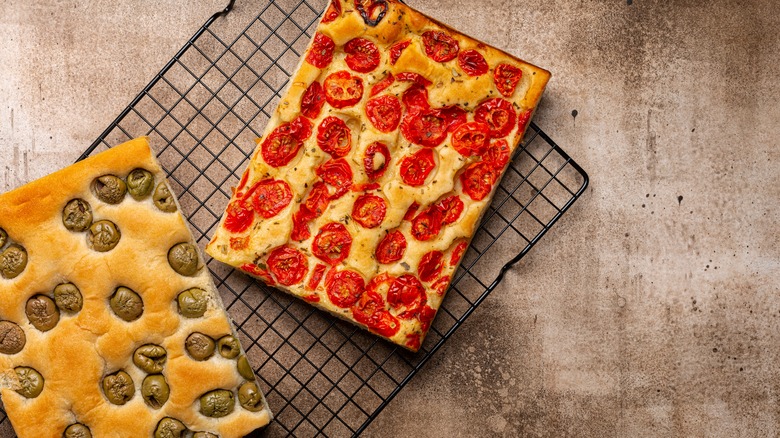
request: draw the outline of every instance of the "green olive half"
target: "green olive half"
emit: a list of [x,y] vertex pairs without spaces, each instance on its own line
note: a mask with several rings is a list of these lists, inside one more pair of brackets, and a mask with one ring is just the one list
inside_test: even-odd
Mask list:
[[177,207],[174,198],[166,184],[163,182],[157,186],[153,195],[153,201],[156,207],[160,210],[164,212],[172,213],[177,211]]
[[127,187],[124,181],[118,177],[113,175],[105,175],[95,179],[92,184],[92,190],[96,197],[102,201],[109,204],[117,204],[122,201],[127,191]]
[[83,306],[83,298],[78,288],[73,283],[64,283],[55,287],[53,291],[54,299],[57,306],[60,310],[68,312],[79,312]]
[[228,359],[232,359],[237,357],[240,353],[240,345],[238,339],[231,335],[227,335],[220,338],[217,343],[217,348],[220,355]]
[[133,397],[135,390],[133,381],[130,375],[124,371],[119,371],[115,373],[107,376],[103,379],[102,386],[104,393],[111,404],[119,405],[123,405]]
[[191,437],[194,438],[219,438],[218,435],[213,434],[208,432],[197,432]]
[[93,217],[90,204],[82,199],[73,199],[67,203],[63,210],[63,215],[62,220],[65,227],[69,230],[75,232],[82,232],[87,230],[92,225]]
[[240,355],[237,360],[237,369],[240,375],[246,379],[251,381],[256,379],[253,369],[250,364],[246,355]]
[[27,398],[35,398],[42,392],[44,385],[44,379],[40,373],[33,368],[20,366],[15,368],[15,371],[18,378],[20,387],[15,391],[18,393]]
[[0,321],[0,353],[11,355],[20,352],[24,347],[26,343],[26,336],[24,332],[17,324],[10,321]]
[[245,382],[239,387],[238,396],[240,405],[245,409],[254,412],[260,411],[264,409],[264,402],[262,394],[255,382]]
[[200,413],[208,417],[218,418],[226,416],[233,412],[235,405],[235,400],[232,392],[224,389],[218,389],[209,392],[201,396],[199,400],[200,406]]
[[167,359],[167,351],[161,346],[153,344],[146,344],[136,349],[133,355],[133,360],[134,364],[147,373],[152,374],[156,374],[162,372]]
[[111,250],[117,246],[121,237],[121,233],[117,227],[113,222],[106,220],[102,220],[96,222],[91,225],[87,234],[88,245],[92,249],[99,252],[106,252]]
[[11,245],[0,254],[0,274],[3,278],[10,279],[15,278],[23,272],[27,265],[28,259],[26,250],[22,247],[18,245]]
[[132,171],[127,177],[127,188],[129,193],[135,200],[139,201],[144,199],[150,195],[154,186],[154,177],[151,172],[140,168]]
[[196,332],[190,334],[185,341],[185,349],[193,359],[200,361],[206,360],[213,355],[216,347],[214,340],[210,337],[202,333]]
[[186,426],[179,420],[170,417],[166,417],[160,420],[154,432],[154,438],[182,438],[187,430]]
[[80,423],[72,424],[66,428],[63,434],[63,438],[93,438],[90,429],[86,426]]
[[59,321],[60,317],[60,312],[54,301],[46,295],[36,295],[27,300],[25,311],[30,323],[40,331],[45,332],[55,327]]
[[191,288],[180,293],[177,298],[179,313],[185,317],[190,318],[197,318],[203,316],[207,310],[208,298],[207,292],[199,288]]
[[168,251],[168,260],[171,267],[178,273],[185,276],[193,276],[197,273],[199,261],[197,248],[193,244],[184,242],[175,245]]
[[154,409],[160,409],[167,401],[170,394],[170,389],[164,377],[160,374],[148,375],[143,381],[141,388],[142,397],[147,405]]
[[111,297],[109,300],[109,305],[116,315],[123,320],[129,322],[136,320],[143,314],[144,306],[142,299],[137,293],[126,287],[119,287]]
[[6,243],[8,239],[8,237],[7,233],[4,229],[0,228],[0,248],[2,248]]

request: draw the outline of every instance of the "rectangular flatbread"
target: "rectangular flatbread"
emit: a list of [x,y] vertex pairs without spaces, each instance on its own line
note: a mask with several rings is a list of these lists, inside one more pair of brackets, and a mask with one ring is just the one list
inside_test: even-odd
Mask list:
[[441,304],[453,276],[542,95],[550,73],[460,33],[396,1],[332,0],[317,29],[312,41],[268,125],[206,251],[211,256],[412,351],[418,351]]
[[175,198],[169,190],[164,173],[151,152],[146,137],[116,147],[0,196],[0,393],[12,426],[19,437],[107,437],[114,436],[159,438],[190,437],[241,437],[268,424],[272,417],[253,372]]

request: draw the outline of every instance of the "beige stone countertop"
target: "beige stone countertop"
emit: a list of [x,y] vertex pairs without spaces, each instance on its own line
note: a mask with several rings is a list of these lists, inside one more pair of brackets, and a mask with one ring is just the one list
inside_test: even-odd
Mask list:
[[[777,436],[780,432],[780,250],[780,15],[775,1],[553,0],[545,2],[437,0],[409,0],[410,4],[452,26],[554,72],[535,121],[591,174],[591,184],[586,193],[371,425],[365,436],[387,437],[490,436]],[[12,189],[74,161],[208,17],[226,1],[0,0],[0,191]]]

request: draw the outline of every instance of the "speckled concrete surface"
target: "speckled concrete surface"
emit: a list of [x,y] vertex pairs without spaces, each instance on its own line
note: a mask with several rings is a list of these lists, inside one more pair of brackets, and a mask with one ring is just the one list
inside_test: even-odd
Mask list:
[[[735,1],[596,0],[532,2],[498,1],[482,2],[410,0],[410,4],[462,30],[551,70],[554,74],[536,121],[590,173],[593,183],[581,200],[508,277],[453,338],[367,430],[366,436],[777,436],[780,432],[780,330],[780,210],[780,152],[776,146],[780,133],[780,15],[773,0]],[[73,161],[222,1],[0,1],[0,189],[13,188]]]

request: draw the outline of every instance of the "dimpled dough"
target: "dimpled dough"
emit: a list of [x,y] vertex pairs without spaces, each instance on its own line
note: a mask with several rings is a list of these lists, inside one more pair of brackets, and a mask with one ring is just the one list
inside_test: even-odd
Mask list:
[[[480,161],[480,156],[465,156],[453,148],[453,131],[449,132],[442,143],[433,148],[436,166],[423,185],[413,186],[402,181],[400,165],[405,157],[425,148],[411,142],[399,129],[381,132],[367,116],[367,102],[372,99],[371,88],[393,74],[397,80],[375,96],[395,96],[400,100],[413,83],[400,80],[399,73],[417,73],[431,82],[425,87],[432,109],[455,105],[466,113],[468,122],[474,122],[477,108],[489,99],[503,98],[519,118],[524,114],[527,123],[538,103],[551,73],[464,35],[415,11],[396,1],[332,0],[314,40],[332,41],[333,60],[319,68],[307,59],[323,51],[310,46],[267,126],[249,165],[229,204],[227,212],[206,251],[216,259],[241,269],[258,278],[339,317],[354,323],[413,351],[419,349],[460,260],[452,255],[470,242],[507,165],[495,166],[496,177],[485,198],[475,200],[466,193],[459,178],[469,166]],[[395,278],[405,275],[419,276],[419,268],[425,255],[438,250],[443,254],[442,271],[432,281],[422,281],[424,305],[411,312],[407,305],[392,305],[387,286],[376,289],[382,301],[379,312],[389,312],[400,327],[397,331],[379,329],[355,320],[355,306],[363,306],[360,299],[352,308],[336,305],[328,295],[328,274],[348,270],[358,273],[369,291],[372,279],[385,274]],[[353,174],[352,191],[331,201],[324,213],[307,223],[311,236],[303,240],[293,240],[294,217],[320,178],[314,170],[333,158],[318,145],[318,129],[324,119],[330,116],[341,118],[351,130],[352,146],[345,158]],[[322,85],[331,74],[344,71],[363,80],[363,94],[356,104],[337,109],[327,101],[317,116],[305,115],[313,128],[296,155],[286,164],[278,166],[267,161],[263,153],[263,144],[285,129],[285,125],[304,116],[302,100],[313,82]],[[270,219],[255,213],[251,227],[231,229],[226,222],[242,202],[252,211],[254,205],[250,195],[257,182],[271,178],[286,181],[292,193],[292,201]],[[465,206],[456,222],[445,226],[432,240],[418,241],[411,233],[411,221],[403,218],[415,202],[422,213],[449,196],[458,196]],[[321,260],[312,254],[313,241],[323,226],[333,222],[342,223],[352,238],[351,250],[345,260],[325,268],[327,272],[317,285],[309,285]],[[423,37],[427,31],[442,32],[458,42],[460,53],[475,50],[485,58],[489,71],[478,75],[467,75],[457,58],[440,62],[428,56]],[[285,286],[268,268],[269,255],[283,245],[299,251],[307,261],[305,277],[300,281]],[[378,228],[364,228],[351,217],[355,201],[365,193],[376,195],[386,201],[386,215]],[[367,39],[377,47],[380,61],[377,67],[367,74],[351,68],[347,61],[346,45],[355,38]],[[373,182],[364,168],[364,159],[368,146],[378,141],[389,147],[390,163],[383,176]],[[389,263],[380,263],[375,255],[380,241],[390,232],[401,231],[408,245],[402,259]],[[522,76],[512,92],[505,93],[495,84],[494,73],[502,63],[522,70]],[[512,154],[522,138],[527,124],[516,123],[504,137]],[[391,46],[409,40],[394,64],[390,60]],[[372,19],[382,18],[375,26],[360,13],[361,6]],[[412,110],[401,103],[401,120]],[[378,187],[364,188],[368,183],[377,183]]]
[[[164,181],[164,173],[152,155],[145,137],[121,145],[0,196],[0,225],[8,234],[10,240],[26,249],[29,258],[25,270],[14,279],[0,278],[0,320],[16,323],[26,334],[25,347],[17,354],[0,354],[0,393],[11,422],[19,437],[60,437],[69,425],[80,422],[90,428],[93,437],[127,436],[152,437],[159,421],[165,417],[173,417],[184,423],[189,430],[215,433],[222,437],[240,437],[267,424],[272,416],[266,405],[258,412],[251,412],[238,405],[232,413],[222,418],[209,418],[199,413],[199,396],[214,389],[228,389],[237,395],[239,386],[246,381],[238,372],[236,359],[225,359],[216,354],[207,361],[197,362],[190,358],[184,348],[184,340],[192,332],[201,332],[217,339],[234,331],[201,257],[197,274],[188,278],[174,272],[167,260],[168,250],[176,243],[193,241],[182,214],[161,212],[154,204],[151,195],[137,202],[128,193],[118,205],[109,205],[97,199],[89,187],[93,179],[104,174],[112,174],[124,179],[134,168],[143,168],[154,174],[156,184]],[[62,223],[62,209],[72,198],[81,198],[91,205],[94,220],[110,220],[120,229],[121,237],[115,248],[107,252],[98,252],[88,247],[86,233],[68,231]],[[83,308],[76,313],[61,311],[59,323],[49,331],[42,332],[33,327],[25,313],[25,302],[38,293],[52,297],[53,287],[66,282],[75,283],[83,297]],[[146,344],[156,344],[166,348],[167,358],[162,373],[170,388],[170,397],[160,409],[154,410],[146,405],[141,394],[141,385],[147,374],[132,363],[135,349]],[[119,285],[130,288],[143,298],[143,315],[128,323],[116,316],[109,306],[109,299]],[[122,406],[109,403],[101,388],[103,377],[122,370],[133,378],[133,397]],[[204,289],[209,297],[208,311],[200,318],[183,318],[177,310],[177,293],[193,287]],[[44,377],[44,388],[38,397],[26,398],[15,391],[20,385],[13,369],[20,366],[32,367]]]

